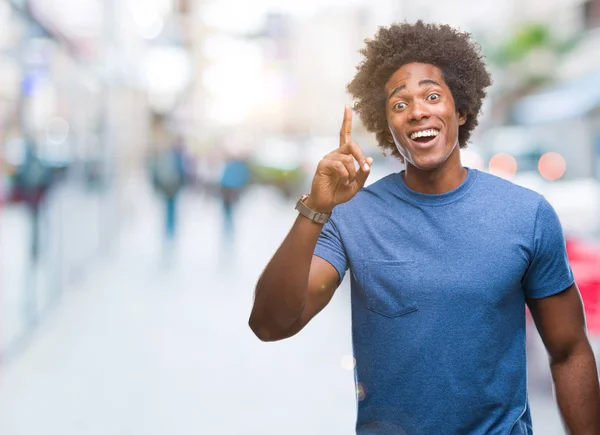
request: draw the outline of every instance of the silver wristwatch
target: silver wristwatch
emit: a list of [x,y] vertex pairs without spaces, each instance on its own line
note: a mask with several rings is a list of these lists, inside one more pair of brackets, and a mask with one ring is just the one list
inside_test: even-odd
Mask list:
[[304,203],[305,199],[310,195],[305,194],[300,197],[301,198],[297,201],[295,209],[301,214],[314,222],[321,224],[325,224],[329,220],[331,215],[329,214],[317,212],[311,209]]

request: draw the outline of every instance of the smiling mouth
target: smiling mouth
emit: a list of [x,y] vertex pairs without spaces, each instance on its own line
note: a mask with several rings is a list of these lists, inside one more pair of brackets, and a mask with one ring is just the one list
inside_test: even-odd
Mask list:
[[438,136],[440,132],[438,129],[433,128],[433,129],[424,130],[412,133],[409,137],[413,141],[421,144],[425,144],[430,142]]
[[415,139],[413,139],[413,141],[421,144],[426,144],[432,141],[437,137],[434,136],[430,136],[432,137],[419,137]]
[[427,147],[431,144],[433,144],[437,138],[437,136],[431,136],[427,137],[420,137],[413,139],[411,139],[412,143],[418,146],[419,147]]

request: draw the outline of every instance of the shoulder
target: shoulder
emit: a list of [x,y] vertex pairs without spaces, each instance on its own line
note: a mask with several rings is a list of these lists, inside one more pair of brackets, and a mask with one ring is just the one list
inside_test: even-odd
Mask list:
[[388,191],[393,188],[391,187],[396,185],[397,179],[400,175],[399,173],[392,173],[383,177],[378,180],[373,182],[369,185],[363,188],[359,193],[364,195],[370,193],[380,193],[386,191]]
[[374,206],[379,203],[389,201],[389,198],[393,197],[396,190],[395,185],[396,181],[395,178],[399,174],[392,173],[376,181],[362,189],[349,201],[336,207],[340,215],[344,214],[350,211],[354,213],[362,211],[367,212],[372,211]]
[[347,229],[362,227],[366,225],[371,225],[380,219],[383,214],[390,213],[390,209],[398,212],[398,208],[404,207],[405,203],[398,200],[400,196],[396,185],[397,181],[394,177],[399,174],[392,173],[376,181],[360,190],[350,201],[339,205],[334,208],[331,219],[333,224],[341,230],[342,228]]
[[511,228],[520,228],[529,233],[539,231],[549,227],[557,229],[561,226],[559,217],[551,203],[540,193],[488,173],[480,172],[479,194],[484,197],[484,201],[487,206],[487,213],[492,213],[488,217],[500,220],[505,219],[511,222]]
[[516,184],[511,181],[486,172],[477,171],[478,180],[477,184],[479,195],[483,194],[495,199],[503,203],[508,207],[513,208],[526,206],[527,208],[531,207],[537,209],[541,203],[546,201],[544,197],[539,193],[526,187]]

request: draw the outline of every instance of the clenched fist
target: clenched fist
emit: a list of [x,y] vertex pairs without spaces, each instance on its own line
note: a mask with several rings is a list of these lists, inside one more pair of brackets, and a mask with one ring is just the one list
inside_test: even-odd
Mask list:
[[370,167],[373,162],[373,158],[366,158],[360,146],[351,139],[352,122],[352,108],[345,106],[344,117],[340,133],[340,146],[322,159],[319,163],[312,182],[311,193],[305,202],[307,206],[316,211],[329,214],[336,205],[349,201],[363,187],[370,173]]

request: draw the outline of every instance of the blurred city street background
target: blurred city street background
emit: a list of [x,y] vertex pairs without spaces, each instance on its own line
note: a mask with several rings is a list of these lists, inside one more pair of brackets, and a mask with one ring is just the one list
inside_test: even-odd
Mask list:
[[[297,336],[279,343],[260,343],[247,326],[256,280],[295,220],[294,202],[308,188],[318,160],[336,146],[344,105],[351,103],[344,87],[354,74],[363,40],[373,35],[378,26],[419,19],[450,24],[472,33],[482,47],[494,79],[479,126],[462,156],[464,165],[488,171],[544,194],[557,210],[566,232],[568,253],[583,296],[591,339],[600,351],[600,61],[600,0],[471,0],[419,2],[415,0],[279,0],[0,0],[0,435],[191,434],[276,435],[353,434],[356,415],[348,282],[344,282],[328,307]],[[528,321],[528,372],[535,433],[562,435],[545,352],[533,325]],[[369,183],[403,168],[394,158],[383,156],[355,116],[353,137],[375,161]]]

